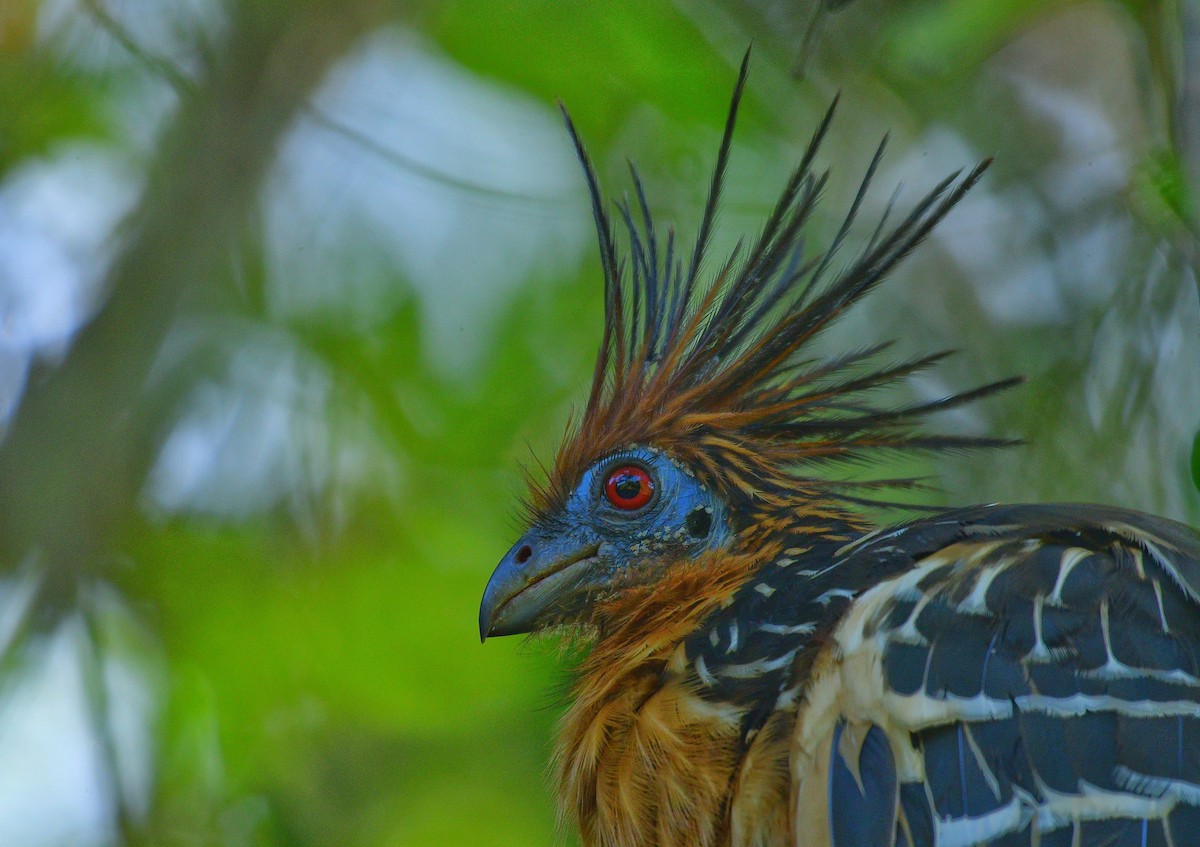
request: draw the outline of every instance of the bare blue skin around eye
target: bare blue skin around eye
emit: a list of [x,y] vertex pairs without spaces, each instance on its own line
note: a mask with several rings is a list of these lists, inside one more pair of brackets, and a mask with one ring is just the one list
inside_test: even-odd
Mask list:
[[[595,537],[615,565],[625,566],[645,557],[674,548],[696,555],[724,545],[731,535],[725,507],[720,498],[664,453],[651,448],[637,447],[608,457],[594,465],[586,472],[556,520],[561,520],[573,529]],[[654,482],[655,492],[650,502],[640,510],[625,511],[611,504],[603,493],[604,485],[612,471],[631,464],[645,468]]]

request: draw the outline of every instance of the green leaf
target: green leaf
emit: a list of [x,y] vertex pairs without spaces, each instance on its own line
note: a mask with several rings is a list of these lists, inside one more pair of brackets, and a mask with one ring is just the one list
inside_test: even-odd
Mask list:
[[1194,485],[1200,490],[1200,431],[1198,431],[1193,442],[1190,461],[1191,477]]

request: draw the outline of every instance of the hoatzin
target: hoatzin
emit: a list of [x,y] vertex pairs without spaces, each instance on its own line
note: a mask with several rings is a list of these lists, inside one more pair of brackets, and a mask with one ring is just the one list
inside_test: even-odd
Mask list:
[[605,285],[605,325],[586,409],[568,434],[545,481],[531,486],[529,528],[498,565],[485,590],[479,620],[481,637],[561,629],[589,640],[559,733],[555,764],[562,814],[579,827],[585,845],[805,845],[809,847],[1017,847],[1195,847],[1200,844],[1200,534],[1179,523],[1125,509],[1094,505],[987,505],[931,511],[912,522],[877,529],[863,515],[879,484],[838,480],[827,468],[877,451],[958,449],[994,445],[1000,440],[919,432],[922,418],[1009,387],[1009,379],[929,402],[889,407],[871,394],[937,361],[942,354],[879,365],[880,344],[826,360],[813,358],[810,342],[883,280],[977,181],[987,164],[941,182],[899,221],[880,224],[856,258],[840,266],[834,258],[861,204],[861,190],[827,251],[807,256],[798,246],[826,180],[812,165],[834,110],[826,114],[757,237],[742,244],[709,276],[702,275],[746,72],[742,65],[696,240],[689,250],[657,231],[635,168],[635,204],[616,204],[629,243],[622,260],[592,166],[568,117],[566,123],[584,168],[598,232]]

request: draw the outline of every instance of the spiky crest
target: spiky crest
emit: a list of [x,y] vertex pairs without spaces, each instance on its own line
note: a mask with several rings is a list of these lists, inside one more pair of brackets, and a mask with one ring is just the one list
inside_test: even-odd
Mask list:
[[673,229],[661,244],[637,169],[630,164],[640,225],[626,200],[617,205],[629,242],[629,258],[622,262],[594,168],[565,107],[562,114],[585,174],[598,235],[604,278],[605,324],[586,410],[564,439],[546,485],[533,485],[533,513],[545,516],[561,505],[586,468],[606,455],[635,444],[652,445],[676,457],[757,520],[822,503],[873,503],[862,491],[914,482],[905,480],[847,483],[814,476],[812,472],[875,450],[941,450],[996,446],[1012,443],[996,438],[921,433],[917,426],[929,413],[956,407],[1014,385],[1019,379],[1006,379],[929,402],[883,409],[866,401],[866,393],[929,367],[949,354],[942,352],[889,365],[871,364],[887,343],[821,362],[805,357],[808,344],[857,301],[873,290],[965,195],[991,163],[986,159],[964,176],[954,172],[930,190],[900,222],[888,228],[890,205],[860,255],[838,272],[832,264],[859,212],[888,140],[884,137],[829,248],[805,257],[802,235],[829,176],[812,165],[833,118],[838,100],[830,105],[753,245],[747,250],[741,242],[706,285],[700,279],[719,205],[739,104],[744,92],[750,54],[747,50],[736,83],[696,241],[685,267]]

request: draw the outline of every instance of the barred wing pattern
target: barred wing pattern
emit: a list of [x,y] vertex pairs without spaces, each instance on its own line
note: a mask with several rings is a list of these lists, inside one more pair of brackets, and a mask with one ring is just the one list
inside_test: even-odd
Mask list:
[[1179,847],[1200,844],[1200,536],[1187,526],[1133,512],[1087,505],[964,508],[844,546],[832,569],[858,569],[878,562],[894,575],[897,557],[909,567],[859,594],[818,656],[797,717],[791,757],[795,843],[856,847],[879,843],[880,832],[901,847],[1025,847]]

